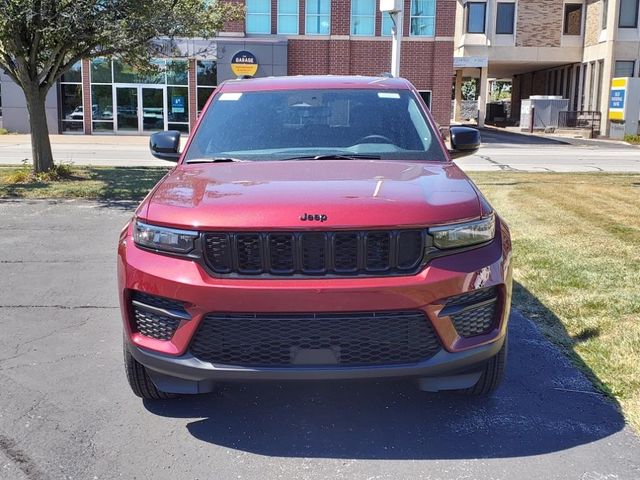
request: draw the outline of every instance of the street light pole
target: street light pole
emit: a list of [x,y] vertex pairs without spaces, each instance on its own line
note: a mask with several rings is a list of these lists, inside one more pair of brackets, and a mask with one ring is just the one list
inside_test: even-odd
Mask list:
[[390,14],[394,23],[392,30],[392,60],[391,58],[392,68],[391,72],[394,77],[400,77],[401,50],[401,46],[403,31],[403,12],[401,10]]
[[380,0],[380,11],[384,14],[386,13],[390,15],[393,22],[392,33],[392,46],[391,69],[391,74],[395,77],[400,77],[401,49],[401,44],[403,33],[403,0]]

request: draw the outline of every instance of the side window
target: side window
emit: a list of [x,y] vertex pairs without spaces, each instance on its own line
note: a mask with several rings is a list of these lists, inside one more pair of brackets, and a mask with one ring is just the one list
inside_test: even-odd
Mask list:
[[270,0],[246,0],[246,32],[250,34],[271,34],[271,4]]
[[372,36],[375,34],[375,24],[376,0],[351,0],[351,35]]
[[498,2],[497,7],[496,30],[496,34],[514,34],[515,3]]
[[486,6],[486,2],[468,2],[466,5],[466,33],[485,33]]
[[436,0],[411,0],[410,25],[410,36],[435,36],[435,26]]
[[579,36],[582,32],[582,4],[565,4],[564,15],[564,26],[563,33],[566,35]]
[[309,35],[330,35],[330,0],[310,0],[305,2],[306,6],[305,19],[305,33]]
[[619,28],[638,28],[638,20],[639,8],[640,0],[621,0],[620,4],[619,17]]
[[298,12],[299,4],[299,0],[278,0],[277,31],[278,34],[298,35],[299,14]]
[[410,99],[408,103],[408,112],[412,121],[415,126],[424,150],[426,150],[430,147],[432,139],[431,136],[430,131],[419,108],[414,99]]

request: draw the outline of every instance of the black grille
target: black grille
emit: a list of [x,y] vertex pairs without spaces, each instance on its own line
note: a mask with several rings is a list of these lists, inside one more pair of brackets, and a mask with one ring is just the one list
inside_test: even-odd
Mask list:
[[459,335],[463,337],[471,337],[485,334],[491,331],[497,325],[498,305],[498,291],[496,287],[481,289],[453,297],[449,298],[439,316],[449,316],[455,327]]
[[451,317],[457,331],[460,336],[469,337],[485,334],[492,330],[495,324],[497,300],[494,299],[485,304],[474,308],[463,311]]
[[428,359],[440,350],[441,344],[424,313],[419,311],[399,312],[334,313],[314,314],[208,314],[202,321],[191,344],[191,353],[200,360],[217,364],[260,367],[275,367],[320,365],[349,366],[384,365],[413,363]]
[[[136,292],[132,297],[132,308],[135,325],[136,330],[143,335],[160,340],[170,340],[175,332],[181,320],[177,315],[188,316],[181,302],[140,292]],[[170,314],[166,314],[155,309],[160,309],[168,312]]]
[[478,289],[463,294],[450,297],[446,300],[445,307],[460,306],[466,306],[496,298],[498,293],[496,287],[491,287],[489,288]]
[[207,265],[217,274],[258,275],[326,275],[349,276],[391,274],[412,274],[418,270],[424,257],[425,236],[422,230],[400,231],[328,232],[226,233],[205,233],[204,238],[204,252]]

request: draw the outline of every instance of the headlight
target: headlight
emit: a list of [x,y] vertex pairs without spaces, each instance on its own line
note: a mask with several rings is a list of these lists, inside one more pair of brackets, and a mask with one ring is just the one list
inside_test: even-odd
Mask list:
[[179,253],[189,253],[194,247],[194,241],[198,236],[198,232],[155,226],[136,221],[134,228],[134,240],[136,244],[149,248],[165,251]]
[[495,217],[492,213],[489,217],[476,221],[431,228],[427,231],[433,236],[435,247],[442,249],[447,249],[456,248],[474,245],[486,242],[492,240],[495,234]]

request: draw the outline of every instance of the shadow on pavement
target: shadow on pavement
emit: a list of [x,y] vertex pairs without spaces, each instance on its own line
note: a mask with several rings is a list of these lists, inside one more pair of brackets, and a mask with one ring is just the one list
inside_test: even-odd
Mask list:
[[570,142],[544,137],[533,135],[528,135],[510,131],[504,131],[488,128],[482,128],[481,131],[482,144],[502,144],[525,145],[569,145]]
[[428,394],[419,392],[413,383],[406,381],[307,383],[278,383],[228,384],[218,394],[188,397],[172,401],[145,402],[145,407],[155,415],[187,419],[186,429],[197,439],[229,448],[269,456],[363,459],[462,459],[518,457],[565,450],[605,438],[623,429],[624,421],[616,406],[594,390],[590,382],[570,364],[566,357],[548,342],[530,321],[514,310],[511,319],[509,338],[509,359],[505,381],[496,394],[488,398],[469,398],[448,394]]
[[117,199],[139,201],[143,199],[147,194],[164,176],[167,172],[169,168],[157,167],[105,167],[93,169],[91,173],[91,179],[104,182],[105,186],[101,192],[99,201],[106,202],[108,207],[111,202],[109,199]]

